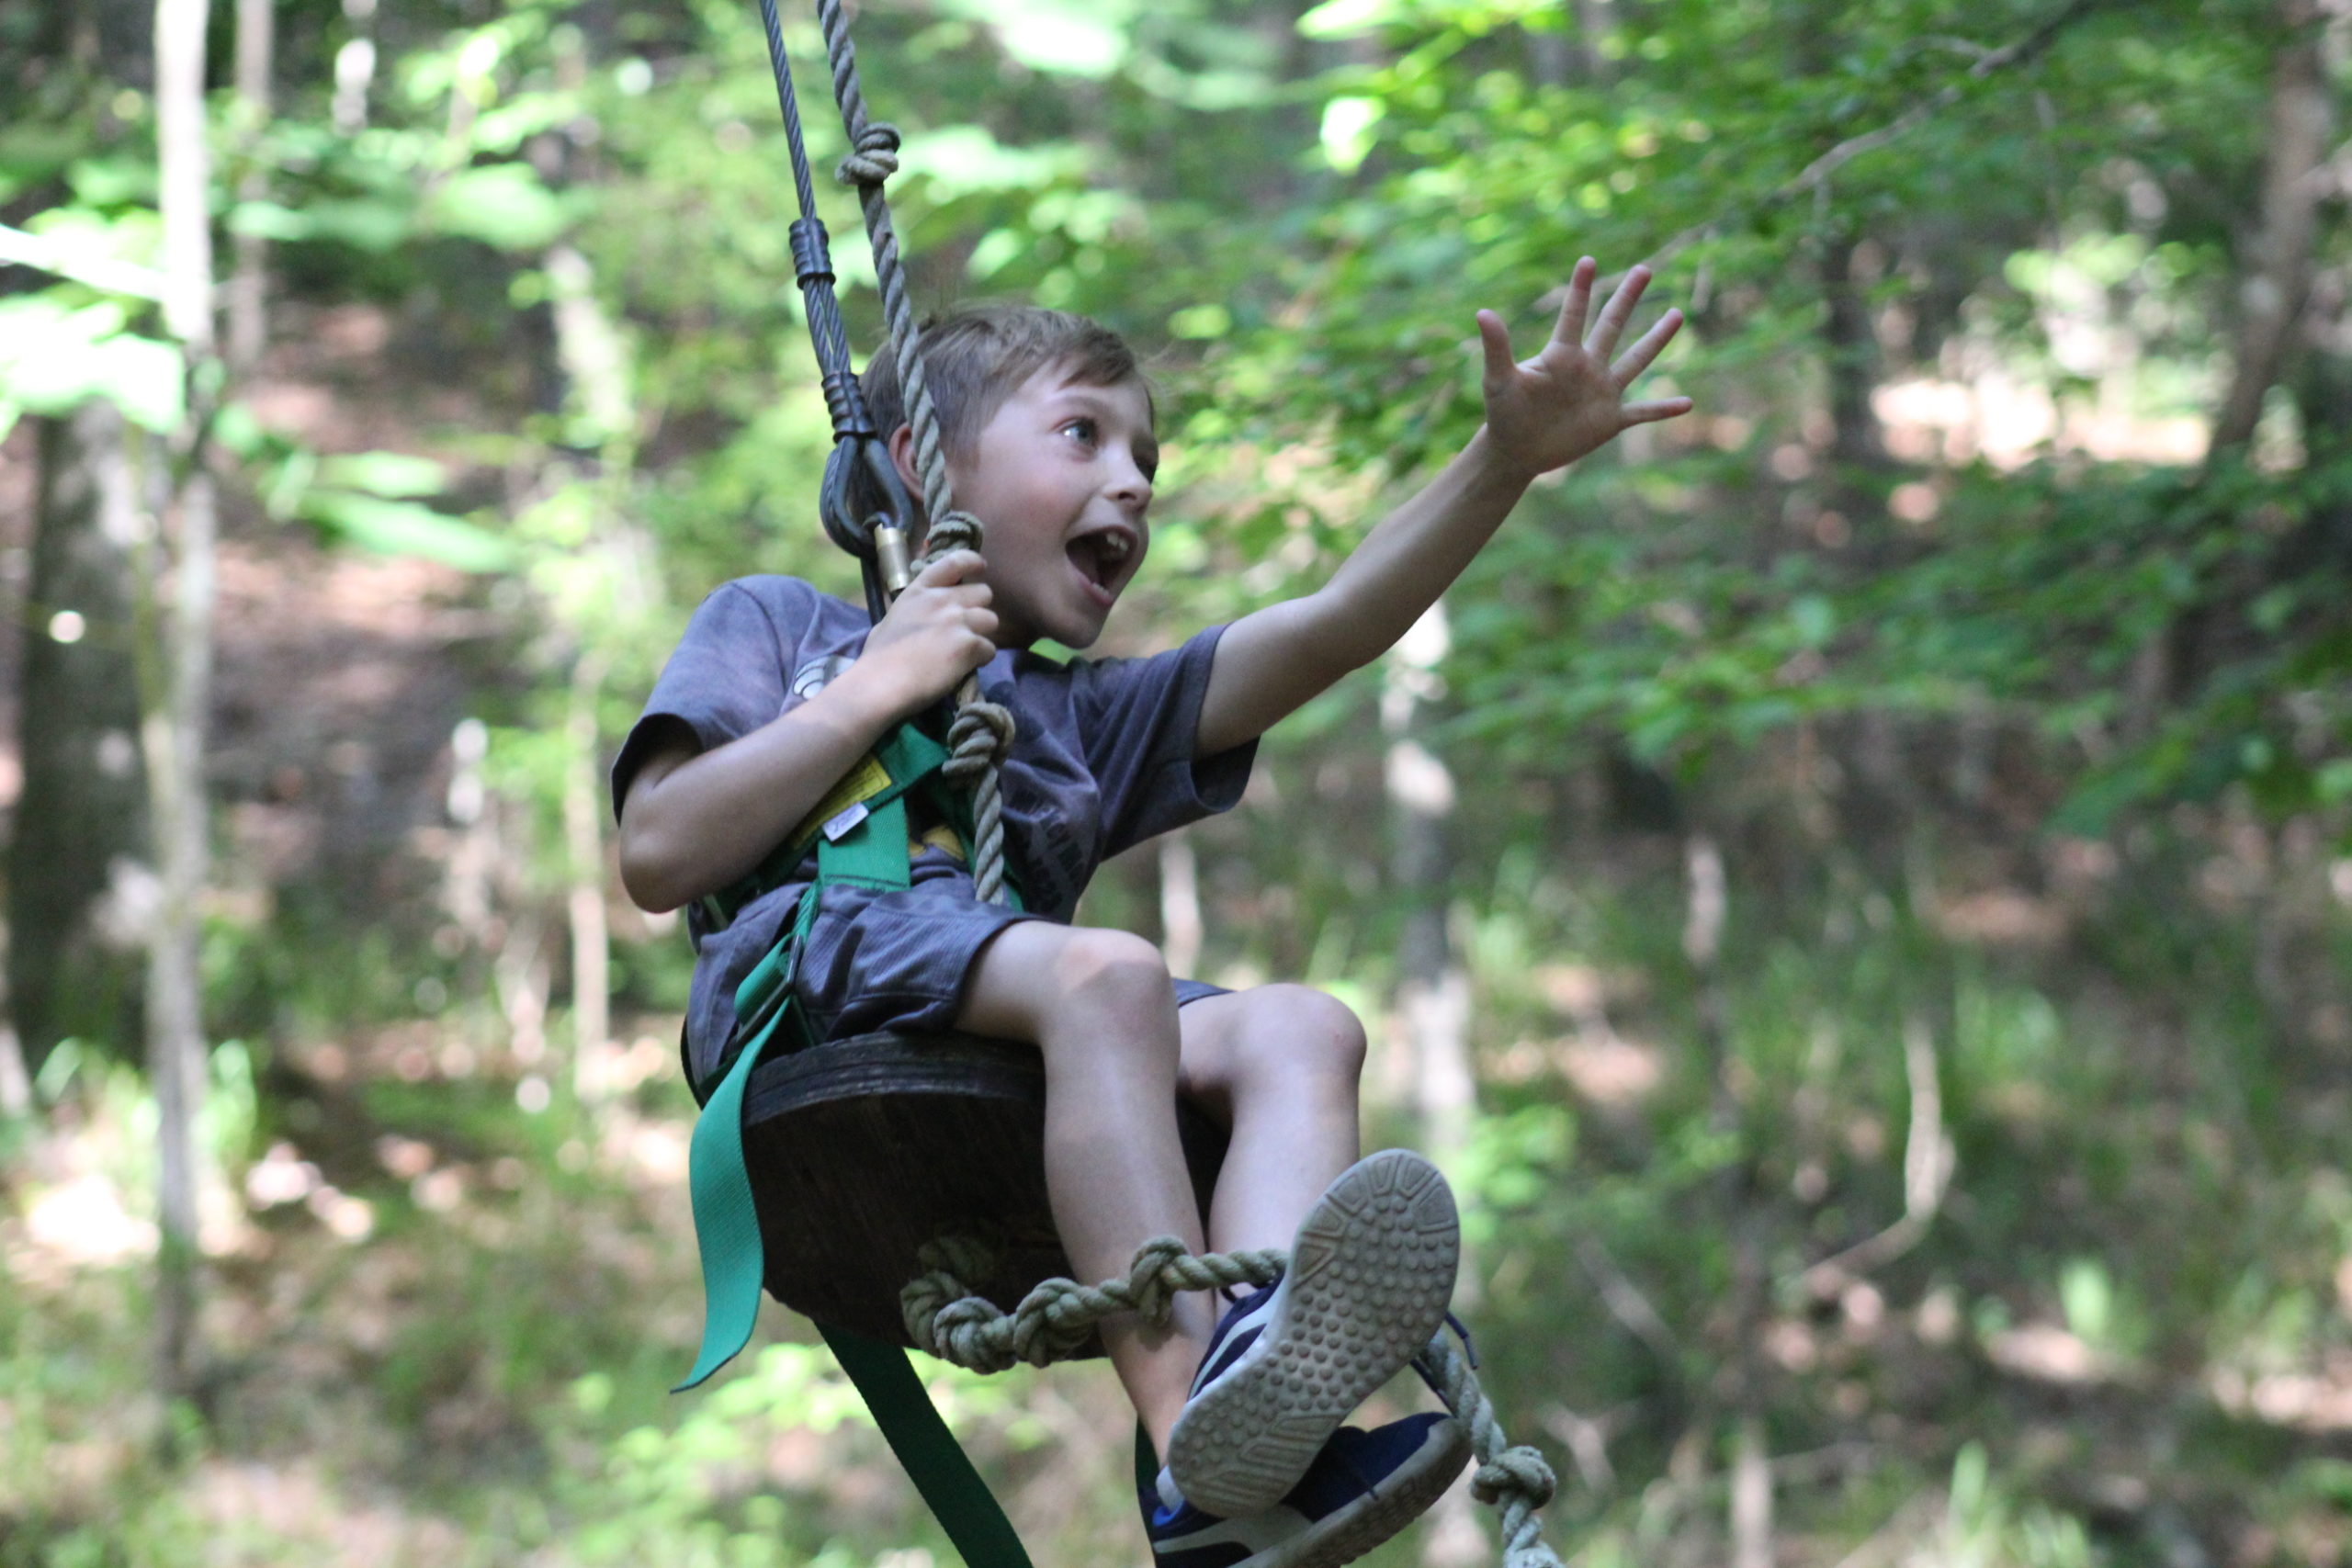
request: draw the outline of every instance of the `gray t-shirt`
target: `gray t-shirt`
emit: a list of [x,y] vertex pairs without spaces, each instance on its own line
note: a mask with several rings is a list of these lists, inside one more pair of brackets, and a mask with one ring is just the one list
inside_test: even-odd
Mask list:
[[[1221,626],[1202,631],[1181,648],[1152,658],[1054,660],[1023,651],[1002,651],[980,671],[982,694],[1013,711],[1019,729],[1002,772],[1006,857],[1032,915],[1067,923],[1101,861],[1148,838],[1233,807],[1245,786],[1256,748],[1253,741],[1204,760],[1193,756],[1195,728]],[[760,575],[723,584],[698,609],[615,762],[612,784],[616,812],[638,768],[650,750],[686,733],[704,750],[746,735],[805,702],[858,655],[871,628],[865,611],[792,578]],[[972,901],[970,876],[959,859],[935,848],[916,856],[906,893],[830,887],[821,919],[801,957],[800,992],[821,1037],[889,1027],[942,1028],[952,1022],[965,972],[981,944],[1016,915]],[[723,931],[689,910],[697,959],[687,1024],[689,1064],[699,1078],[715,1064],[734,1021],[732,997],[742,977],[774,944],[806,884],[794,882],[746,906]]]

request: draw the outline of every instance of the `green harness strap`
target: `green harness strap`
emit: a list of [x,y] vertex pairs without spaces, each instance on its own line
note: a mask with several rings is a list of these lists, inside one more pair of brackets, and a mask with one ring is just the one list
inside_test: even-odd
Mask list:
[[695,1365],[674,1393],[696,1386],[740,1352],[754,1327],[763,1280],[764,1256],[742,1143],[743,1101],[752,1074],[788,1026],[805,1042],[806,1025],[794,1003],[793,981],[799,952],[811,928],[825,887],[842,883],[899,890],[910,886],[906,793],[938,772],[946,750],[910,725],[899,727],[876,751],[874,759],[888,776],[884,787],[838,811],[818,829],[816,878],[802,894],[786,934],[740,984],[734,1000],[738,1027],[720,1065],[720,1081],[702,1107],[690,1143],[690,1191],[706,1292],[706,1328]]
[[[738,1026],[721,1062],[720,1080],[701,1109],[690,1145],[690,1190],[706,1290],[706,1327],[697,1362],[674,1393],[697,1386],[741,1350],[753,1330],[763,1284],[764,1255],[742,1143],[743,1101],[752,1074],[788,1032],[797,1047],[811,1043],[793,993],[797,960],[827,886],[841,883],[899,890],[910,886],[907,793],[935,776],[947,752],[910,724],[894,732],[873,755],[888,782],[839,810],[814,830],[818,875],[802,895],[786,933],[739,986],[735,1000]],[[886,1439],[969,1568],[1031,1568],[1030,1560],[1001,1507],[935,1410],[907,1353],[882,1342],[821,1323],[818,1328],[864,1400]],[[796,834],[796,842],[770,859],[748,884],[729,890],[728,916],[762,892],[782,885],[805,859],[808,834]]]
[[896,1347],[820,1323],[820,1331],[866,1404],[881,1433],[969,1568],[1032,1568],[1029,1557],[999,1504],[934,1408],[908,1353]]

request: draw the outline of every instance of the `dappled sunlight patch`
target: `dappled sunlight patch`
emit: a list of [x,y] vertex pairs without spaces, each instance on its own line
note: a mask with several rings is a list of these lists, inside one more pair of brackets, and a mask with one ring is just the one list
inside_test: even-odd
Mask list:
[[2062,1386],[2081,1387],[2122,1381],[2130,1368],[2121,1359],[2098,1349],[2076,1335],[2055,1324],[2030,1324],[1996,1331],[1985,1337],[1983,1347],[1988,1359],[2003,1371],[2035,1381]]
[[649,1033],[625,1043],[616,1040],[581,1052],[575,1069],[575,1087],[583,1098],[601,1100],[632,1093],[649,1083],[658,1081],[677,1068],[677,1048]]
[[1961,466],[1981,459],[1999,470],[2014,470],[2050,453],[2076,454],[2105,462],[2183,466],[2202,461],[2211,442],[2211,422],[2200,413],[2137,412],[2110,398],[2089,403],[2072,398],[2061,400],[2037,381],[2018,378],[2004,368],[1989,367],[1973,380],[1927,377],[1883,382],[1871,395],[1890,454],[1908,463]]
[[1761,1336],[1762,1348],[1769,1358],[1786,1371],[1798,1375],[1813,1371],[1820,1364],[1821,1351],[1817,1335],[1809,1324],[1795,1318],[1779,1318],[1767,1325]]
[[2269,1371],[2252,1375],[2233,1368],[2220,1368],[2211,1374],[2207,1386],[2219,1404],[2233,1415],[2316,1434],[2352,1433],[2352,1354],[2338,1352],[2321,1371]]
[[267,1461],[216,1460],[199,1466],[187,1480],[185,1495],[190,1510],[215,1531],[229,1555],[209,1556],[205,1561],[263,1566],[299,1561],[329,1568],[393,1568],[464,1560],[466,1534],[455,1522],[388,1501],[357,1499],[329,1477],[316,1461]]
[[1942,898],[1935,908],[1934,918],[1938,930],[1952,942],[1973,945],[2045,948],[2056,946],[2070,932],[2069,912],[2057,904],[2015,888],[1995,888]]
[[1498,1083],[1530,1083],[1551,1077],[1564,1081],[1586,1102],[1607,1111],[1627,1111],[1648,1098],[1664,1079],[1664,1056],[1657,1048],[1620,1036],[1609,1016],[1607,1002],[1638,989],[1638,978],[1621,978],[1582,963],[1562,962],[1533,966],[1507,965],[1481,981],[1488,989],[1520,993],[1573,1027],[1569,1034],[1524,1037],[1481,1054],[1481,1074]]
[[1664,1079],[1664,1056],[1657,1048],[1631,1042],[1612,1033],[1600,1039],[1579,1037],[1557,1042],[1555,1055],[1559,1073],[1583,1100],[1603,1110],[1626,1110],[1648,1098]]
[[316,1216],[330,1234],[346,1242],[365,1241],[372,1233],[376,1223],[374,1206],[368,1201],[345,1193],[331,1185],[322,1184],[305,1200],[306,1207]]
[[1974,1097],[1983,1109],[2007,1124],[2013,1132],[2024,1134],[2037,1134],[2058,1125],[2063,1107],[2060,1100],[2046,1086],[2028,1080],[2017,1079],[1992,1085]]
[[642,1187],[667,1190],[684,1186],[692,1124],[684,1118],[670,1120],[642,1120],[631,1115],[614,1115],[603,1144],[607,1163],[635,1176]]
[[41,1193],[28,1205],[24,1223],[24,1239],[28,1247],[48,1252],[56,1259],[73,1267],[108,1267],[152,1257],[158,1242],[155,1223],[128,1212],[120,1189],[95,1171]]
[[1596,966],[1577,963],[1553,963],[1535,967],[1531,976],[1545,1004],[1563,1017],[1584,1021],[1600,1012],[1609,998],[1609,979]]

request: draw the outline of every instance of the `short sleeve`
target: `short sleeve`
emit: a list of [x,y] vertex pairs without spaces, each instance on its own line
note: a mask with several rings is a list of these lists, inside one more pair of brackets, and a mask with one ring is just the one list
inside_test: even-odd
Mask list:
[[1222,626],[1201,631],[1178,649],[1148,659],[1082,661],[1073,669],[1072,708],[1089,766],[1100,793],[1107,858],[1151,837],[1228,809],[1238,802],[1248,781],[1258,744],[1252,739],[1209,758],[1195,758],[1193,740]]
[[787,688],[786,658],[799,628],[779,626],[771,607],[741,582],[728,582],[713,592],[697,609],[616,759],[610,782],[616,817],[636,773],[651,753],[680,734],[688,734],[698,750],[707,750],[745,735],[778,716]]

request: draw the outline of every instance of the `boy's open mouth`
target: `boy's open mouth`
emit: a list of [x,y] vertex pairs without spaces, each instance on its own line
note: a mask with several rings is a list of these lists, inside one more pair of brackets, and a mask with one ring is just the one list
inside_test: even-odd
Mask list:
[[1109,595],[1135,550],[1136,542],[1132,536],[1119,528],[1106,528],[1073,538],[1065,548],[1073,565],[1102,595]]

